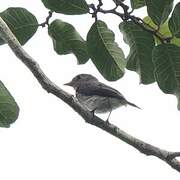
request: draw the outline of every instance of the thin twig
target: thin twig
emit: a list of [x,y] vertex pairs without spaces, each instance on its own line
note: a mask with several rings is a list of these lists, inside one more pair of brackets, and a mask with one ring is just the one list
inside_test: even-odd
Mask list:
[[49,25],[49,21],[51,18],[53,14],[53,11],[49,11],[48,13],[48,17],[47,15],[45,22],[42,23],[37,26],[45,27],[47,25],[48,26]]
[[115,8],[108,10],[99,9],[99,12],[106,14],[111,14],[109,13],[114,14],[118,16],[122,18],[120,19],[124,19],[124,14],[122,13],[120,13],[116,11],[116,6]]

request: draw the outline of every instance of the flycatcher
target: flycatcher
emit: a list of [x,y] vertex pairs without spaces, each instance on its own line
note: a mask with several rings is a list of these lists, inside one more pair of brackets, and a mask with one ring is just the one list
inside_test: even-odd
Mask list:
[[132,103],[126,100],[124,96],[118,91],[117,90],[98,81],[98,79],[91,75],[87,74],[79,74],[73,78],[71,82],[64,84],[70,86],[74,88],[76,92],[76,96],[79,102],[84,106],[90,111],[94,113],[104,113],[109,112],[108,118],[107,118],[106,122],[109,123],[109,118],[112,111],[112,110],[124,105],[130,105],[132,106],[140,109],[139,107]]

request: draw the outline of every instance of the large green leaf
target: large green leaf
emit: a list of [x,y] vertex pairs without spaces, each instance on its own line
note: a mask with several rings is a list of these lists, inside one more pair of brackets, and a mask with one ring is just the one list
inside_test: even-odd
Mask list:
[[[169,31],[168,21],[168,20],[165,22],[160,26],[158,31],[159,31],[161,35],[163,35],[164,38],[172,37],[172,34],[170,30]],[[142,20],[145,22],[155,29],[158,29],[158,26],[154,24],[150,17],[148,16],[147,16]],[[174,45],[180,46],[180,38],[173,37],[170,42],[172,43],[170,44],[176,44]],[[155,39],[157,44],[161,44],[160,40],[158,39],[156,39],[158,38],[154,36]]]
[[155,74],[156,80],[160,88],[164,93],[173,94],[177,96],[178,100],[178,108],[180,111],[180,47],[177,46],[172,44],[161,44],[154,48],[153,53],[153,62],[155,66]]
[[0,82],[0,127],[9,127],[11,123],[15,122],[18,117],[19,113],[19,108],[13,97],[11,95],[1,81]]
[[[23,46],[32,36],[33,36],[36,31],[38,27],[38,23],[36,17],[28,11],[27,10],[23,8],[18,8],[19,7],[15,8],[9,8],[1,13],[0,14],[0,15],[6,23],[18,40]],[[3,42],[4,41],[0,40],[0,44],[3,44]]]
[[127,58],[127,69],[134,71],[135,71],[139,74],[140,78],[140,82],[144,84],[149,84],[154,82],[155,81],[154,76],[154,67],[152,61],[152,51],[155,44],[154,41],[152,34],[149,33],[143,30],[138,26],[132,22],[128,21],[130,22],[122,22],[119,26],[120,30],[123,34],[124,36],[124,40],[130,47],[130,52]]
[[169,21],[169,28],[172,34],[178,38],[180,38],[180,1],[175,7],[175,8]]
[[41,0],[45,6],[47,8],[58,13],[68,14],[69,15],[73,15],[84,14],[89,12],[89,8],[88,5],[85,0]]
[[48,29],[48,32],[51,37],[53,41],[53,45],[55,50],[58,54],[66,54],[73,53],[76,57],[78,61],[79,64],[82,64],[88,61],[89,57],[87,49],[86,43],[73,26],[70,24],[57,19],[58,20],[54,20],[50,25]]
[[131,5],[132,9],[137,9],[142,7],[146,5],[145,0],[131,0]]
[[173,6],[173,1],[175,0],[145,0],[147,7],[148,14],[151,18],[154,23],[159,26],[164,23],[167,19],[169,15],[172,10]]
[[96,21],[92,26],[87,36],[87,43],[90,56],[93,62],[99,71],[103,76],[106,80],[112,81],[116,80],[122,77],[124,73],[125,62],[124,55],[121,49],[120,49],[115,41],[114,33],[110,30],[108,28],[106,24],[102,21]]

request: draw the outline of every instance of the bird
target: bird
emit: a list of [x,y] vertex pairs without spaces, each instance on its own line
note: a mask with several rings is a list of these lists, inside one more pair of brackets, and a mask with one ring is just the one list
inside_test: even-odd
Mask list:
[[85,108],[94,113],[105,113],[109,112],[108,119],[107,117],[106,123],[110,123],[109,120],[112,111],[117,108],[119,107],[128,105],[141,109],[141,108],[125,99],[125,97],[117,90],[109,86],[102,83],[95,77],[89,74],[79,74],[74,77],[70,82],[64,84],[64,85],[70,86],[74,88],[76,92],[76,97],[81,105],[83,105]]

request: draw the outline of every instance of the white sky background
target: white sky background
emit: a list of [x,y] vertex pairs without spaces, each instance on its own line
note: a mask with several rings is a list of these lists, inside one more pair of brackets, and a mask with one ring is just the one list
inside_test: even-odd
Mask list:
[[[19,119],[8,129],[0,128],[0,179],[5,180],[10,180],[14,179],[23,180],[57,180],[61,179],[68,180],[75,179],[82,180],[103,179],[101,180],[120,179],[134,179],[145,180],[160,179],[164,178],[174,180],[179,180],[180,174],[165,163],[154,157],[148,157],[140,153],[135,149],[105,132],[95,127],[85,123],[82,118],[63,102],[54,96],[44,91],[30,72],[15,56],[6,45],[0,48],[1,59],[0,62],[0,78],[13,95],[21,108]],[[73,55],[59,56],[53,50],[51,39],[48,37],[46,28],[39,28],[34,37],[24,46],[25,50],[37,60],[41,67],[50,78],[62,88],[70,93],[75,93],[70,87],[64,87],[63,84],[69,81],[76,75],[80,73],[86,73],[93,74],[103,82],[119,90],[128,100],[134,102],[144,110],[139,110],[132,107],[123,107],[113,111],[110,121],[117,125],[123,130],[145,141],[162,148],[174,151],[180,151],[180,113],[176,108],[176,98],[171,95],[166,95],[161,92],[155,83],[147,86],[139,85],[139,79],[137,74],[128,70],[123,78],[115,82],[108,82],[99,74],[90,60],[86,65],[77,66],[76,60]],[[36,0],[29,1],[25,0],[6,0],[1,3],[0,12],[11,6],[25,7],[37,17],[40,23],[44,21],[48,13],[41,2]],[[85,38],[89,28],[94,21],[89,15],[73,16],[55,15],[54,18],[56,17],[73,24],[83,37]],[[127,55],[128,51],[128,46],[122,41],[122,37],[118,30],[119,18],[109,15],[104,15],[99,17],[107,22],[108,26],[116,32],[116,40]],[[144,8],[134,13],[142,18],[145,13]],[[110,7],[109,0],[105,6]],[[88,0],[89,3],[94,1]]]

